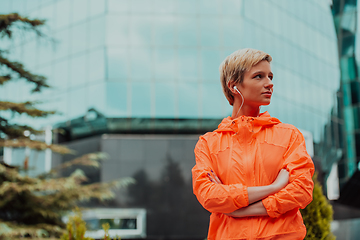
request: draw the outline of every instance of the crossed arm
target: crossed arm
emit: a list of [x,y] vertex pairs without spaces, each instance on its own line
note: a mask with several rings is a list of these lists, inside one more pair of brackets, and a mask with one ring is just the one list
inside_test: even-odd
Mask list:
[[[287,185],[289,181],[289,173],[286,169],[281,169],[276,179],[272,184],[264,186],[247,187],[247,191],[249,203],[249,206],[241,208],[230,213],[225,213],[227,216],[236,217],[263,216],[267,216],[268,214],[261,200],[272,194],[273,194],[279,191]],[[208,176],[211,181],[216,184],[222,184],[221,180],[217,177],[215,173],[211,171]]]

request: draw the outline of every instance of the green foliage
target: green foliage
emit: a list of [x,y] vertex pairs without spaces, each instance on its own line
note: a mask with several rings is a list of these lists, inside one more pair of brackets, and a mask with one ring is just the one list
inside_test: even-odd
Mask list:
[[323,193],[321,184],[317,181],[317,174],[315,174],[313,178],[314,181],[313,200],[305,209],[300,209],[301,213],[303,217],[304,223],[307,229],[307,234],[304,240],[312,240],[316,239],[327,240],[333,240],[337,238],[332,234],[331,229],[331,223],[333,219],[333,210],[331,205],[326,198]]
[[[84,185],[87,179],[82,170],[78,169],[73,172],[69,177],[59,177],[58,171],[75,165],[79,165],[91,167],[99,167],[98,161],[105,156],[102,152],[98,154],[88,154],[61,165],[57,169],[53,169],[50,173],[34,178],[20,174],[18,168],[0,164],[0,227],[0,240],[5,239],[14,239],[24,237],[30,237],[34,238],[45,237],[60,237],[64,231],[65,226],[61,219],[65,213],[74,209],[79,203],[93,199],[97,199],[101,201],[112,199],[114,196],[112,189],[126,186],[134,181],[130,178],[126,178],[107,183],[97,183]],[[82,227],[78,231],[85,231]]]
[[[76,209],[74,215],[70,217],[67,224],[67,228],[66,232],[62,235],[61,240],[93,240],[95,239],[89,237],[85,237],[86,227],[86,222],[82,219],[82,215],[79,209]],[[109,223],[105,223],[101,225],[104,230],[104,236],[103,240],[111,240],[111,239],[108,232],[110,228],[110,227]],[[116,238],[113,240],[120,240],[120,238]]]

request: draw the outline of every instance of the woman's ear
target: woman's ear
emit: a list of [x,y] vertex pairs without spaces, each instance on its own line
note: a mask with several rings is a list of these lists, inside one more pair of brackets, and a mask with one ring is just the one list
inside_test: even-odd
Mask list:
[[228,87],[230,91],[234,94],[236,94],[236,90],[233,88],[236,86],[234,82],[233,81],[229,81],[227,84]]

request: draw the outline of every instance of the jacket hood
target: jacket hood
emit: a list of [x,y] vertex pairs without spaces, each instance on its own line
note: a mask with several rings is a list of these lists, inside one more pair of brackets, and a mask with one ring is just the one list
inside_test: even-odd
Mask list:
[[239,128],[243,127],[247,127],[250,131],[255,133],[261,130],[261,128],[266,127],[270,127],[277,124],[282,123],[277,118],[273,117],[271,117],[269,113],[267,111],[265,112],[260,114],[259,117],[255,117],[241,116],[237,118],[233,119],[229,116],[229,117],[223,119],[221,123],[218,125],[218,129],[214,131],[217,132],[238,132]]

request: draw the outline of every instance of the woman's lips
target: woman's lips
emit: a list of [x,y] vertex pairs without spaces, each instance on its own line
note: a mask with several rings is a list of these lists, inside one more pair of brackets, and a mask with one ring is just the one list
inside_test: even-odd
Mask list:
[[261,93],[267,97],[271,97],[272,93],[269,91],[267,92]]

